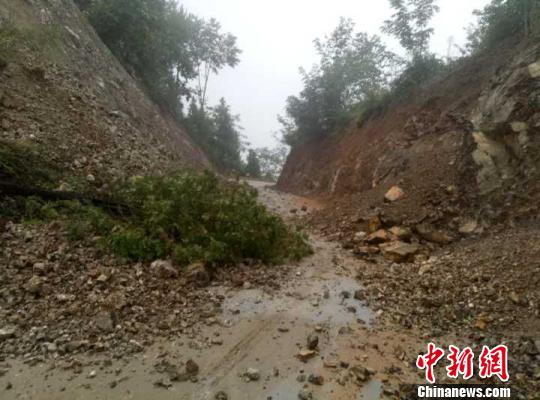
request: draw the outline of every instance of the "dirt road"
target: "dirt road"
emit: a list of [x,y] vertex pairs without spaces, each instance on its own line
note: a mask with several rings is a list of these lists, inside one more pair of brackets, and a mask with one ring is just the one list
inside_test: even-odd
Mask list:
[[[222,313],[214,323],[201,326],[199,336],[181,335],[175,340],[159,343],[127,360],[116,360],[101,356],[79,357],[80,369],[64,369],[53,360],[33,366],[15,360],[5,360],[12,366],[0,379],[1,399],[198,399],[280,399],[291,400],[300,398],[329,399],[378,399],[399,383],[411,378],[410,360],[402,355],[409,352],[415,342],[411,338],[377,325],[377,311],[366,308],[362,302],[361,287],[355,277],[362,264],[335,243],[311,236],[314,254],[299,263],[280,267],[289,270],[287,281],[279,283],[279,289],[270,291],[246,284],[241,289],[210,285],[206,290],[223,296]],[[289,219],[292,208],[301,213],[303,204],[309,209],[315,205],[303,199],[275,191],[255,182],[262,202],[275,212]],[[197,377],[185,382],[176,382],[159,367],[170,364],[182,366],[190,358],[200,366]],[[312,342],[318,339],[314,353],[303,362],[296,356],[307,348],[310,335]],[[201,343],[213,343],[209,348]]]

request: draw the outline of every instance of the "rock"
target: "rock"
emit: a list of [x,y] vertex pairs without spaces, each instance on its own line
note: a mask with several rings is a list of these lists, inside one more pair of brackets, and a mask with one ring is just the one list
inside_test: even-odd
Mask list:
[[186,362],[185,369],[185,370],[187,374],[193,376],[198,374],[199,372],[199,367],[197,363],[191,359],[190,359]]
[[90,174],[89,173],[86,177],[87,181],[92,183],[95,182],[96,179],[95,179],[94,175]]
[[536,62],[529,65],[528,68],[529,73],[532,78],[540,78],[540,60]]
[[107,333],[111,333],[114,329],[114,323],[111,317],[111,316],[110,312],[104,311],[98,314],[94,319],[94,323],[97,328],[101,331]]
[[309,391],[306,389],[301,389],[298,394],[298,398],[301,400],[312,400],[313,398],[313,394]]
[[377,231],[383,227],[382,221],[378,215],[375,215],[371,217],[368,222],[368,228],[370,233],[376,232]]
[[370,377],[375,372],[367,368],[360,366],[352,366],[350,370],[351,375],[355,378],[358,383],[363,383],[367,381]]
[[318,374],[310,374],[308,377],[308,382],[309,382],[315,385],[319,385],[319,386],[324,384],[324,378],[322,375]]
[[248,380],[249,381],[258,381],[260,378],[260,372],[258,369],[252,368],[248,368],[244,374],[244,375]]
[[452,237],[443,232],[435,230],[434,228],[427,224],[420,224],[416,226],[416,231],[421,238],[427,241],[432,242],[438,244],[445,245],[450,243],[454,240]]
[[418,273],[419,275],[423,275],[430,271],[432,268],[432,264],[423,264],[419,269]]
[[302,362],[306,362],[311,358],[315,356],[316,352],[312,350],[302,350],[297,354],[297,358],[299,358]]
[[395,226],[391,228],[388,231],[398,239],[404,241],[409,241],[412,237],[412,232],[409,228],[403,227]]
[[228,395],[223,391],[219,391],[214,397],[215,400],[228,400]]
[[47,271],[47,267],[46,264],[41,262],[36,262],[38,263],[34,263],[33,268],[33,272],[36,274],[44,275]]
[[515,121],[510,124],[510,125],[513,132],[518,133],[522,132],[526,132],[529,128],[528,124],[526,122],[516,121]]
[[397,186],[394,186],[388,190],[384,197],[386,201],[390,202],[394,202],[400,200],[405,194],[405,193],[401,188]]
[[310,334],[307,338],[307,348],[310,350],[315,350],[317,347],[318,346],[319,340],[318,336],[314,334]]
[[370,244],[378,244],[386,242],[390,240],[390,238],[388,234],[388,232],[383,229],[380,229],[375,232],[371,234],[367,237],[365,241]]
[[355,248],[354,252],[356,255],[363,256],[369,256],[380,253],[380,249],[376,246],[358,246],[360,247]]
[[152,262],[150,266],[151,270],[161,278],[164,279],[170,279],[177,278],[179,274],[178,271],[172,264],[169,260],[157,260]]
[[38,276],[34,275],[28,280],[24,286],[24,289],[28,292],[32,294],[38,295],[42,293],[43,285],[43,279]]
[[361,301],[365,300],[365,294],[363,290],[356,290],[354,293],[354,299]]
[[362,231],[359,231],[354,234],[353,242],[358,243],[362,242],[366,237],[367,235],[367,233]]
[[301,211],[306,212],[308,211],[308,207],[306,205],[302,205],[301,210]]
[[380,249],[385,257],[395,262],[401,263],[402,262],[412,261],[415,254],[417,254],[420,248],[418,244],[412,244],[399,241],[380,245]]
[[97,372],[94,370],[90,371],[90,372],[87,377],[90,379],[92,379],[96,377],[97,376]]
[[173,386],[169,378],[165,377],[163,377],[154,382],[154,386],[159,387],[161,387],[167,389]]
[[462,234],[466,235],[471,234],[475,232],[478,226],[478,224],[476,220],[469,220],[465,222],[459,227],[459,232]]
[[188,266],[187,271],[187,276],[190,281],[196,284],[200,287],[206,286],[210,283],[211,279],[210,275],[204,264],[200,263],[195,263]]
[[15,337],[16,329],[15,327],[5,327],[0,329],[0,341],[14,337]]

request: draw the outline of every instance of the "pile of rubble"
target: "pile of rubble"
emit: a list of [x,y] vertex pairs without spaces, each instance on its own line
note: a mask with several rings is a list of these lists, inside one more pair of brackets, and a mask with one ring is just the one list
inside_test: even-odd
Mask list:
[[222,325],[220,317],[223,296],[211,286],[235,287],[254,283],[272,291],[283,281],[282,276],[290,272],[283,268],[265,268],[261,266],[244,264],[234,268],[234,273],[226,268],[213,272],[200,265],[193,265],[182,273],[167,260],[159,260],[151,264],[139,263],[126,263],[100,250],[99,238],[89,238],[87,243],[71,243],[60,224],[30,225],[6,223],[0,235],[0,360],[22,356],[27,360],[39,361],[51,357],[71,356],[78,353],[93,353],[102,352],[117,358],[141,351],[159,339],[177,337],[181,334],[199,339],[201,348],[212,346],[211,341],[197,335],[200,325]]

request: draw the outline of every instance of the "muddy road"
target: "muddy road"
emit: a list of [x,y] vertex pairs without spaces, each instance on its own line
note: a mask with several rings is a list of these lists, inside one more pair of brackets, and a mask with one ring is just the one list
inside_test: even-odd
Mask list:
[[[222,312],[213,324],[202,323],[198,335],[181,335],[175,340],[161,342],[128,359],[116,360],[101,356],[78,356],[79,367],[76,372],[56,364],[54,359],[32,366],[16,360],[6,360],[12,366],[0,379],[1,399],[192,399],[196,400],[217,399],[249,400],[256,399],[383,399],[397,388],[400,382],[411,382],[413,372],[407,355],[418,344],[409,336],[378,324],[379,311],[366,308],[362,300],[362,287],[356,276],[363,263],[336,244],[311,235],[310,239],[315,254],[298,263],[281,267],[290,270],[286,282],[280,282],[278,290],[270,291],[247,284],[240,288],[210,286],[204,290],[223,295]],[[260,199],[271,210],[287,218],[307,212],[317,205],[307,200],[275,191],[263,183],[251,182],[260,191]],[[168,364],[183,366],[191,358],[199,367],[198,375],[186,381],[164,373]],[[201,346],[201,342],[212,343],[211,347]]]

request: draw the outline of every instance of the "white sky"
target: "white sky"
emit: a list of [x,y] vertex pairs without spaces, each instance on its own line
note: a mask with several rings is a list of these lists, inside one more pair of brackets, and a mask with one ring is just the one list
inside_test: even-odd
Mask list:
[[[309,68],[318,60],[313,48],[313,40],[331,32],[338,23],[341,16],[354,19],[358,30],[378,35],[384,20],[389,18],[392,12],[386,0],[178,0],[188,11],[205,18],[214,17],[222,24],[223,31],[233,33],[237,38],[238,46],[242,51],[240,64],[236,68],[223,70],[219,75],[211,78],[209,90],[209,104],[215,104],[220,97],[225,97],[235,114],[239,114],[247,141],[254,147],[272,146],[276,143],[272,134],[280,128],[276,115],[283,114],[286,98],[290,95],[295,95],[302,89],[298,68],[302,66]],[[432,50],[441,55],[446,56],[449,38],[453,37],[456,44],[464,44],[466,35],[464,28],[475,20],[472,10],[482,8],[489,0],[438,0],[441,11],[433,20],[432,25],[436,30],[432,40]],[[385,38],[389,46],[395,51],[400,51],[394,40]]]

